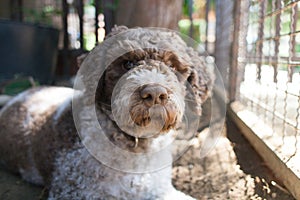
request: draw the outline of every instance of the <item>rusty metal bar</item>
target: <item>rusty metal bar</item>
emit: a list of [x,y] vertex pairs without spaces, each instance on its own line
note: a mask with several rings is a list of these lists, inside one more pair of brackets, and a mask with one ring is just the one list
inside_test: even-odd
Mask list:
[[300,0],[295,0],[297,1],[292,1],[282,8],[279,8],[274,11],[271,12],[265,15],[263,18],[265,18],[277,15],[285,11],[291,7],[295,6],[299,1],[300,3]]
[[280,40],[280,38],[289,36],[293,36],[299,34],[300,32],[300,30],[296,30],[298,31],[295,31],[283,34],[279,34],[273,37],[268,37],[256,40],[256,42],[254,43],[248,43],[251,44],[257,44],[265,42],[263,41],[276,40]]
[[[272,66],[275,65],[277,66],[278,64],[282,65],[299,66],[300,64],[300,58],[298,57],[294,57],[293,61],[289,61],[289,57],[275,56],[262,56],[262,59],[260,60],[255,56],[248,55],[248,57],[247,58],[254,62],[262,64],[272,64]],[[274,82],[276,82],[275,80]],[[281,61],[278,61],[279,60]],[[277,71],[277,68],[276,69]]]
[[[261,20],[259,20],[258,37],[258,41],[263,40],[264,36],[264,20],[263,16],[265,16],[266,10],[266,1],[261,1],[260,4],[260,11],[259,16]],[[263,43],[261,42],[257,42],[256,47],[256,57],[259,59],[257,60],[262,60],[262,55]],[[257,64],[257,79],[260,80],[261,78],[261,63],[259,62],[255,64]]]
[[[274,72],[273,80],[276,84],[277,80],[278,68],[278,61],[279,47],[280,43],[279,38],[280,38],[281,22],[281,11],[277,16],[276,14],[275,23],[275,37],[273,39],[275,44],[274,53],[275,63],[272,63],[273,68]],[[276,8],[279,10],[281,10],[281,0],[276,0]]]
[[[290,25],[291,33],[296,32],[297,26],[298,8],[298,4],[294,4],[294,5],[291,9],[291,21]],[[295,57],[295,51],[296,39],[295,41],[296,36],[295,34],[291,34],[290,36],[289,45],[289,63],[292,62]],[[294,71],[294,66],[292,65],[288,65],[288,81],[291,82],[292,82],[293,75]]]

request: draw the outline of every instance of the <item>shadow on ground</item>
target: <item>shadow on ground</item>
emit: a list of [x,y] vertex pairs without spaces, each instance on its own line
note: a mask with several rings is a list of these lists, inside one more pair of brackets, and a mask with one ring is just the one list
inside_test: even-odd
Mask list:
[[277,182],[277,181],[273,173],[266,165],[262,159],[252,147],[243,135],[241,135],[241,131],[236,127],[232,121],[227,120],[226,125],[227,123],[227,136],[231,143],[232,143],[233,149],[237,158],[237,164],[240,165],[241,170],[245,173],[251,175],[255,182],[255,193],[259,196],[265,199],[274,199],[283,200],[294,199],[292,196],[286,193],[285,189],[280,189],[279,187],[275,187],[271,184],[271,180]]

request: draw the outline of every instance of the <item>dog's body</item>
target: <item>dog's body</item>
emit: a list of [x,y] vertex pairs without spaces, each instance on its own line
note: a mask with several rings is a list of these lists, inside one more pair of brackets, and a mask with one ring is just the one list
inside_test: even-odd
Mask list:
[[[37,184],[50,186],[49,199],[193,199],[174,189],[171,183],[171,167],[172,153],[169,147],[176,135],[176,129],[180,124],[186,108],[184,98],[195,99],[189,102],[197,113],[201,113],[200,107],[211,89],[212,80],[205,68],[203,63],[193,51],[187,47],[179,37],[169,33],[160,33],[147,30],[137,29],[125,36],[129,43],[119,45],[123,48],[133,45],[140,41],[138,36],[146,36],[148,44],[152,44],[151,48],[139,48],[139,51],[131,50],[126,54],[118,57],[115,61],[109,64],[101,80],[97,79],[96,91],[90,88],[89,81],[95,84],[90,72],[80,79],[86,88],[78,95],[73,98],[73,90],[68,88],[48,87],[34,88],[19,95],[0,111],[0,159],[8,168],[21,174],[24,179]],[[100,45],[85,60],[82,67],[93,65],[101,65],[97,59],[105,48]],[[103,140],[97,140],[99,133],[109,139],[109,143],[118,147],[113,149],[107,149]],[[77,104],[72,108],[72,100],[83,105],[78,115],[74,117],[74,109],[78,108]],[[127,31],[124,27],[118,27],[110,36]],[[94,125],[95,121],[91,116],[94,111],[101,129]],[[192,96],[188,96],[186,81],[191,85]],[[111,50],[118,47],[107,47]],[[183,55],[178,55],[181,50]],[[153,48],[158,45],[158,49]]]

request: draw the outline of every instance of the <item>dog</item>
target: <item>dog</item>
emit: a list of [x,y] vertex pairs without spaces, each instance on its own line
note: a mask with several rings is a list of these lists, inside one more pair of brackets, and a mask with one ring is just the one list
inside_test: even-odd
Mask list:
[[210,94],[213,83],[213,75],[207,68],[205,63],[195,50],[187,45],[176,32],[146,28],[137,28],[129,29],[124,26],[116,26],[106,37],[104,42],[95,47],[82,62],[75,83],[74,89],[61,87],[37,87],[21,93],[4,106],[0,113],[0,155],[1,163],[14,172],[19,173],[23,179],[35,184],[48,186],[49,190],[49,199],[144,199],[194,199],[173,188],[171,181],[172,174],[172,144],[187,117],[185,113],[189,109],[192,116],[197,119],[201,114],[201,106]]

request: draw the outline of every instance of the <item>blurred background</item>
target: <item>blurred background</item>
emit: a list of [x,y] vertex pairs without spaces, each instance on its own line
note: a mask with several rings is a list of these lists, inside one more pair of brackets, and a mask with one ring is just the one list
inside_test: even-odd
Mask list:
[[[189,1],[180,0],[176,1],[165,0],[161,1],[146,0],[142,1],[109,0],[39,0],[4,0],[0,2],[1,34],[1,49],[0,54],[4,59],[5,63],[1,64],[1,73],[0,80],[10,79],[16,77],[27,76],[31,76],[36,80],[44,84],[52,84],[61,80],[75,75],[78,68],[76,64],[76,57],[81,54],[91,50],[97,43],[102,42],[105,34],[109,33],[112,27],[116,24],[131,27],[141,26],[142,27],[163,27],[180,31],[180,32],[191,36],[202,45],[211,45],[214,41],[215,11],[214,7],[215,1],[209,1],[210,6],[207,9],[205,0]],[[209,24],[205,23],[209,17]],[[213,47],[210,47],[210,51],[213,52]],[[27,55],[31,55],[32,59]]]

